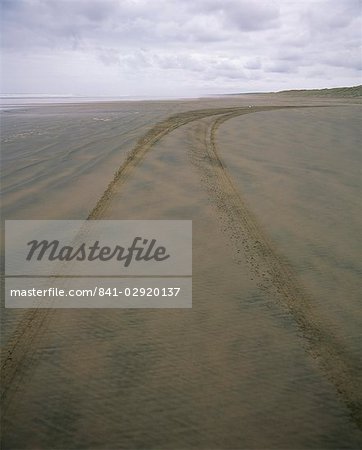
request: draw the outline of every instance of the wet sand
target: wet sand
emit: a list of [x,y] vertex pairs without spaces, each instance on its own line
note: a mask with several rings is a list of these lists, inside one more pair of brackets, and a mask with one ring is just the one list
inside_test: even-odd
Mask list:
[[[9,177],[9,193],[5,201],[5,218],[181,219],[193,219],[193,307],[191,311],[73,310],[6,311],[3,328],[5,367],[3,371],[4,419],[3,434],[4,448],[98,448],[301,449],[358,448],[361,443],[361,314],[357,294],[361,268],[357,257],[361,216],[355,211],[361,186],[358,174],[360,132],[357,123],[362,108],[352,102],[290,99],[261,96],[188,102],[143,103],[143,116],[134,113],[140,104],[57,107],[55,117],[51,117],[49,108],[28,112],[29,129],[47,124],[50,140],[60,147],[56,163],[48,150],[41,154],[39,168],[48,168],[43,177],[24,166],[31,188],[39,192],[39,199],[22,188],[20,175]],[[27,147],[31,158],[35,148],[20,146],[17,137],[6,155],[15,163]],[[51,189],[51,176],[57,166],[63,186]],[[324,108],[274,108],[309,105]],[[123,122],[124,134],[116,132]],[[82,160],[87,168],[81,172]]]

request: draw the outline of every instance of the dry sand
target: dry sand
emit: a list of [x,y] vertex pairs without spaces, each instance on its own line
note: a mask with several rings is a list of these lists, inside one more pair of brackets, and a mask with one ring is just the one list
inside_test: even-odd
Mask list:
[[4,122],[3,145],[6,171],[4,209],[6,218],[193,219],[193,309],[176,311],[156,310],[72,310],[6,311],[3,338],[4,448],[94,448],[257,449],[358,448],[361,444],[361,312],[358,297],[361,268],[359,258],[361,214],[356,211],[361,188],[358,119],[362,109],[355,101],[283,98],[276,96],[253,96],[183,102],[148,102],[46,107],[10,112]]

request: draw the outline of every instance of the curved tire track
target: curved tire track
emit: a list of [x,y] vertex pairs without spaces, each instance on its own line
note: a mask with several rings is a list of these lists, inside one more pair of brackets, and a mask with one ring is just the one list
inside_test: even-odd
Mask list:
[[231,114],[243,114],[258,111],[265,111],[274,109],[289,108],[291,106],[271,107],[255,107],[251,109],[243,107],[207,109],[190,111],[173,115],[157,124],[153,127],[141,138],[114,175],[114,177],[93,209],[88,215],[87,220],[91,220],[100,219],[106,210],[113,195],[115,187],[119,188],[127,179],[130,174],[142,161],[152,146],[157,143],[160,139],[174,130],[188,123],[214,115]]

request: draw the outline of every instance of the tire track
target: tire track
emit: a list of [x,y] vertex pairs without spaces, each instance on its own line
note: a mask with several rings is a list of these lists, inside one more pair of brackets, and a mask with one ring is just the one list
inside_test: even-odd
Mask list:
[[218,129],[225,121],[240,116],[244,112],[231,112],[223,115],[215,119],[203,137],[204,146],[197,145],[193,146],[191,159],[201,172],[203,181],[220,217],[223,227],[233,246],[236,261],[240,263],[240,254],[244,255],[248,265],[255,277],[258,285],[261,289],[273,295],[289,312],[301,331],[305,341],[308,353],[315,359],[325,375],[334,385],[340,397],[349,409],[351,418],[361,430],[362,428],[362,389],[360,375],[362,371],[361,362],[352,357],[344,346],[332,335],[325,331],[323,317],[318,317],[314,309],[312,300],[304,290],[288,263],[280,256],[259,225],[257,220],[242,197],[227,169],[219,155],[216,144],[216,134]]
[[176,114],[160,122],[150,129],[139,141],[116,172],[113,178],[94,208],[88,215],[87,220],[91,220],[100,219],[109,205],[109,203],[112,198],[115,188],[119,188],[127,179],[131,172],[139,165],[153,145],[157,143],[160,139],[174,130],[188,123],[214,115],[229,114],[243,114],[258,111],[265,111],[273,109],[290,108],[290,106],[274,107],[259,107],[249,108],[245,107],[223,108],[196,110]]

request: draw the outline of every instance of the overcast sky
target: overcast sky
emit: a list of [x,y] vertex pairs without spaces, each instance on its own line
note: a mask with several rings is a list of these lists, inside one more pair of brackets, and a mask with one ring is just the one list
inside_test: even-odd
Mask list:
[[108,0],[0,0],[2,28],[1,92],[6,93],[45,93],[83,95],[93,96],[98,95],[187,96],[223,93],[265,91],[295,88],[344,86],[361,84],[362,1],[357,0]]

